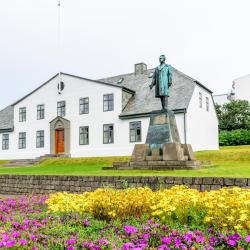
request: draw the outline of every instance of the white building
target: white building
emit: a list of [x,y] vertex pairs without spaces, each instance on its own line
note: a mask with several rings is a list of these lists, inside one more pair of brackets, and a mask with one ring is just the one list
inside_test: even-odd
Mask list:
[[[131,155],[135,143],[145,143],[149,122],[150,111],[161,109],[160,100],[154,97],[154,91],[149,88],[153,70],[148,70],[145,64],[136,64],[134,73],[107,78],[95,81],[61,72],[62,83],[58,84],[58,74],[53,77],[32,92],[0,112],[0,159],[26,159],[38,157],[47,154],[67,154],[73,157]],[[175,69],[173,73],[173,83],[170,94],[169,103],[169,108],[175,112],[176,120],[182,142],[192,144],[194,150],[218,150],[218,123],[211,91],[197,81]]]
[[248,75],[241,77],[238,78],[233,81],[233,88],[235,96],[235,99],[246,100],[249,102],[250,102],[250,74],[248,74]]

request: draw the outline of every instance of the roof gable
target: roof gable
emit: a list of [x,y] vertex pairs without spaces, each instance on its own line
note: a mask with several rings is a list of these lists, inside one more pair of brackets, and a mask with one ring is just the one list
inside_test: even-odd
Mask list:
[[[104,82],[96,80],[93,80],[70,74],[61,72],[61,75],[69,76],[72,77],[96,83],[107,85],[109,86],[121,88],[130,93],[134,94],[134,91],[123,86],[119,86],[115,84],[109,83]],[[34,90],[12,104],[12,106],[14,106],[22,101],[40,89],[47,84],[52,80],[59,76],[58,72],[57,74],[52,77],[44,83],[35,89]]]

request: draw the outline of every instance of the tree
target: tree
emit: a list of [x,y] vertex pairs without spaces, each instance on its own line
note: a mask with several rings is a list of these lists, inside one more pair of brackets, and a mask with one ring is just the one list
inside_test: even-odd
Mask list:
[[250,105],[248,101],[246,100],[235,100],[221,106],[217,104],[215,106],[217,114],[219,121],[219,129],[229,131],[239,129],[250,129]]

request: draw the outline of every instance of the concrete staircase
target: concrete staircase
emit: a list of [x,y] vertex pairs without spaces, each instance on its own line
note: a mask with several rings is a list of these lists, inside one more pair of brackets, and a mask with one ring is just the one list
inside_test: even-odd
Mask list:
[[34,159],[22,159],[12,160],[9,162],[3,165],[5,167],[11,167],[26,166],[30,166],[38,164],[42,162],[47,159],[54,158],[69,158],[70,156],[71,155],[63,154],[58,155],[56,154],[45,154],[45,155],[38,157]]

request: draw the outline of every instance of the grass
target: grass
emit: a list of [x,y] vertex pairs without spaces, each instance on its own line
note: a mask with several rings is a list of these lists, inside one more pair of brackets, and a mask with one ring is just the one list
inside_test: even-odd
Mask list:
[[202,176],[233,177],[250,177],[250,146],[236,146],[232,147],[223,147],[217,151],[204,151],[196,152],[197,159],[202,160],[211,160],[212,164],[211,166],[196,170],[175,170],[163,171],[141,170],[102,170],[102,166],[111,166],[113,161],[125,161],[129,160],[129,157],[106,157],[84,158],[49,159],[38,165],[27,167],[3,167],[2,164],[7,161],[0,161],[0,174],[15,174],[60,175],[80,175],[111,176],[166,176],[187,176],[191,177]]

